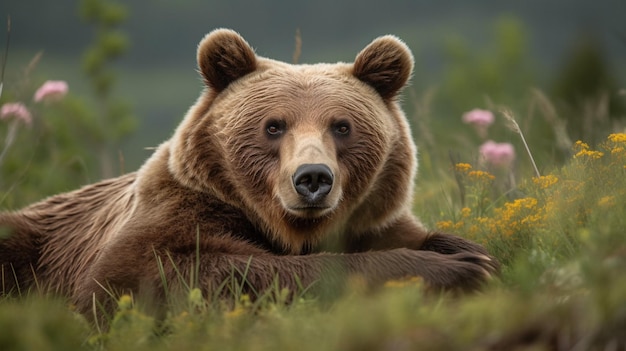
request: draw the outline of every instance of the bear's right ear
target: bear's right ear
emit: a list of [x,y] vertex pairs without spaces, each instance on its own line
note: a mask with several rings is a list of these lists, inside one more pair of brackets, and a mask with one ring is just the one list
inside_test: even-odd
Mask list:
[[353,75],[362,81],[370,85],[386,100],[394,98],[401,88],[405,86],[409,79],[412,73],[414,61],[412,54],[408,46],[395,36],[387,35],[376,39],[360,52],[355,59],[353,67]]
[[198,65],[206,84],[218,92],[222,91],[232,82],[252,72],[256,69],[256,56],[253,50],[247,42],[236,32],[228,29],[216,29],[205,36],[198,46],[197,57]]

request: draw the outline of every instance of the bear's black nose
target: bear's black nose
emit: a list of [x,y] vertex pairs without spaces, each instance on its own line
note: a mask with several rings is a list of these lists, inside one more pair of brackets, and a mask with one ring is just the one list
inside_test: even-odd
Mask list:
[[298,167],[292,178],[296,191],[310,203],[316,203],[329,193],[332,187],[334,177],[329,167],[324,164],[304,164]]

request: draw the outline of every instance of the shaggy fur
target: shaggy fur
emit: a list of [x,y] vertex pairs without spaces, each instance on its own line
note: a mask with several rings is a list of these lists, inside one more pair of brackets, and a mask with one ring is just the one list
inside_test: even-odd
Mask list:
[[[81,312],[91,311],[94,300],[108,312],[114,307],[107,291],[146,295],[159,304],[167,294],[183,290],[183,283],[194,277],[206,296],[215,292],[224,281],[232,277],[243,284],[245,293],[260,294],[275,282],[294,291],[306,286],[321,287],[328,283],[341,284],[348,275],[359,275],[372,286],[394,279],[420,275],[434,289],[475,289],[497,269],[498,264],[482,247],[456,236],[426,231],[410,211],[416,167],[416,151],[406,119],[395,98],[410,78],[414,62],[408,47],[394,36],[379,37],[356,56],[355,63],[292,65],[257,56],[243,38],[233,31],[221,29],[208,34],[198,46],[198,66],[207,87],[169,141],[163,143],[139,171],[52,197],[13,213],[0,213],[0,229],[6,235],[0,242],[3,294],[36,288],[69,296]],[[326,192],[318,193],[317,173],[307,173],[298,186],[295,174],[303,171],[302,165],[323,165],[319,180]]]

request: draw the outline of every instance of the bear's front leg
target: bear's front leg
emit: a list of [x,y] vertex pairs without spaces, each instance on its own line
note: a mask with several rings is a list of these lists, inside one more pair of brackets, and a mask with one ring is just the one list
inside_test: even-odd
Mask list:
[[[395,222],[381,230],[375,232],[359,235],[357,240],[347,243],[348,250],[352,252],[360,252],[372,250],[387,250],[404,247],[415,250],[435,252],[444,255],[449,258],[470,262],[479,266],[487,272],[489,276],[497,274],[500,268],[500,264],[497,259],[489,254],[485,248],[478,244],[456,235],[429,231],[425,229],[413,215],[408,213],[403,216],[399,217]],[[468,277],[472,281],[475,277]]]
[[376,251],[349,253],[322,253],[306,255],[274,255],[255,246],[227,235],[201,237],[197,244],[192,235],[177,237],[177,241],[161,246],[147,246],[145,238],[130,235],[107,248],[91,269],[87,279],[76,293],[75,300],[78,310],[87,316],[103,320],[102,315],[112,315],[115,311],[115,299],[121,294],[132,294],[158,314],[166,308],[169,299],[185,297],[189,288],[199,287],[206,298],[236,298],[238,293],[246,293],[255,299],[277,288],[286,288],[293,293],[305,290],[319,296],[341,289],[352,275],[360,277],[371,287],[380,286],[387,281],[419,276],[431,287],[444,290],[477,289],[489,275],[488,271],[474,261],[482,259],[477,255],[469,253],[446,255],[434,252],[404,248]]

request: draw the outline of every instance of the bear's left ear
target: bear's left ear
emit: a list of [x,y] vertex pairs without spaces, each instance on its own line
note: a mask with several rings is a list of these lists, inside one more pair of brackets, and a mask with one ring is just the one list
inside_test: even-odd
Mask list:
[[412,73],[414,61],[411,51],[401,40],[394,36],[388,35],[376,39],[365,48],[357,55],[353,67],[353,75],[362,81],[370,85],[386,100],[390,99],[396,96],[400,89],[404,87],[409,79]]
[[218,92],[222,91],[231,83],[256,69],[256,56],[254,51],[246,41],[236,32],[228,29],[216,29],[205,36],[198,46],[197,57],[198,65],[206,84]]

